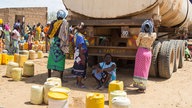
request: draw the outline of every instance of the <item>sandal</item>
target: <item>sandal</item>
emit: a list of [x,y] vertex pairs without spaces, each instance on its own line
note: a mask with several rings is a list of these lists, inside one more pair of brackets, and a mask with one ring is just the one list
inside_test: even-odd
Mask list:
[[106,87],[104,86],[101,86],[101,87],[97,89],[102,90]]

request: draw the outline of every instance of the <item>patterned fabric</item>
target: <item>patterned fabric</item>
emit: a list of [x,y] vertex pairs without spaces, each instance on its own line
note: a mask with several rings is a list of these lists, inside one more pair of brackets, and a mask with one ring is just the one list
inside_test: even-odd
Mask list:
[[156,33],[150,33],[152,34],[146,33],[141,32],[140,34],[139,32],[139,35],[136,41],[136,45],[140,47],[151,49],[151,46],[156,38]]
[[9,54],[13,55],[15,53],[19,53],[19,44],[18,40],[12,39],[11,40],[11,45],[9,50],[8,51]]
[[50,41],[51,43],[49,55],[48,59],[48,63],[47,68],[49,69],[58,71],[63,72],[65,68],[65,56],[60,48],[60,38],[59,40],[58,36],[54,36]]
[[60,42],[60,46],[61,50],[65,53],[69,53],[69,43],[68,30],[68,22],[65,20],[63,20],[63,22],[60,28],[59,36],[57,37],[59,37],[61,41]]
[[50,35],[48,36],[51,38],[53,38],[56,33],[60,27],[63,21],[64,20],[58,20],[53,24],[53,28]]
[[5,34],[5,48],[7,51],[10,47],[10,32],[5,30],[4,32]]
[[154,32],[154,24],[152,20],[150,19],[145,21],[144,21],[141,27],[141,32],[147,33],[151,33]]
[[[75,36],[76,37],[75,42],[76,42],[75,46],[76,46],[75,50],[74,59],[73,74],[78,76],[85,77],[86,73],[86,65],[84,65],[83,66],[82,61],[86,62],[84,63],[87,64],[88,54],[87,48],[84,38],[82,34],[77,33]],[[81,45],[82,43],[82,47],[83,57],[80,58],[80,52],[78,47],[80,43]]]
[[[136,82],[138,84],[142,84],[144,88],[146,87],[147,79],[148,79],[149,69],[150,67],[152,54],[150,50],[145,48],[139,47],[137,51],[136,56],[134,71],[134,75],[133,79],[135,83]],[[141,89],[143,89],[142,87]]]

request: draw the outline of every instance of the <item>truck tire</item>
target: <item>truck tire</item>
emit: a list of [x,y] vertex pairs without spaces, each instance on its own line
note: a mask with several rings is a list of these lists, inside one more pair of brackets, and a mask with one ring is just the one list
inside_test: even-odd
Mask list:
[[180,55],[179,64],[178,68],[182,68],[184,63],[185,55],[185,42],[182,40],[178,40],[178,43],[180,47]]
[[158,60],[158,64],[159,76],[163,78],[170,78],[173,72],[174,64],[175,52],[173,44],[170,44],[172,43],[168,41],[164,41],[162,44],[159,54]]
[[149,71],[149,76],[155,77],[159,76],[158,71],[158,61],[157,63],[158,59],[158,55],[161,47],[161,42],[157,41],[155,41],[152,46],[153,48],[152,52],[151,65]]
[[175,53],[175,59],[173,60],[175,60],[173,72],[176,72],[178,68],[179,64],[180,54],[180,48],[179,44],[177,40],[171,40],[170,42],[174,45]]

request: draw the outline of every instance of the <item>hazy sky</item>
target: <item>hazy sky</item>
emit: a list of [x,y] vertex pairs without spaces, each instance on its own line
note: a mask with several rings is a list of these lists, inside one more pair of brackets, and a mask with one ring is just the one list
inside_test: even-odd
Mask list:
[[60,9],[66,10],[65,9],[65,8],[63,4],[62,0],[0,0],[0,8],[4,8],[15,7],[48,7],[48,12],[55,12]]

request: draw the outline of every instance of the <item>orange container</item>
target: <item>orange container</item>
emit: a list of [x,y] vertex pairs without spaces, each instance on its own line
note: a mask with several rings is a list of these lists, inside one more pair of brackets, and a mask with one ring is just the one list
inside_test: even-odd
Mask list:
[[28,50],[28,43],[26,41],[24,44],[24,50]]

